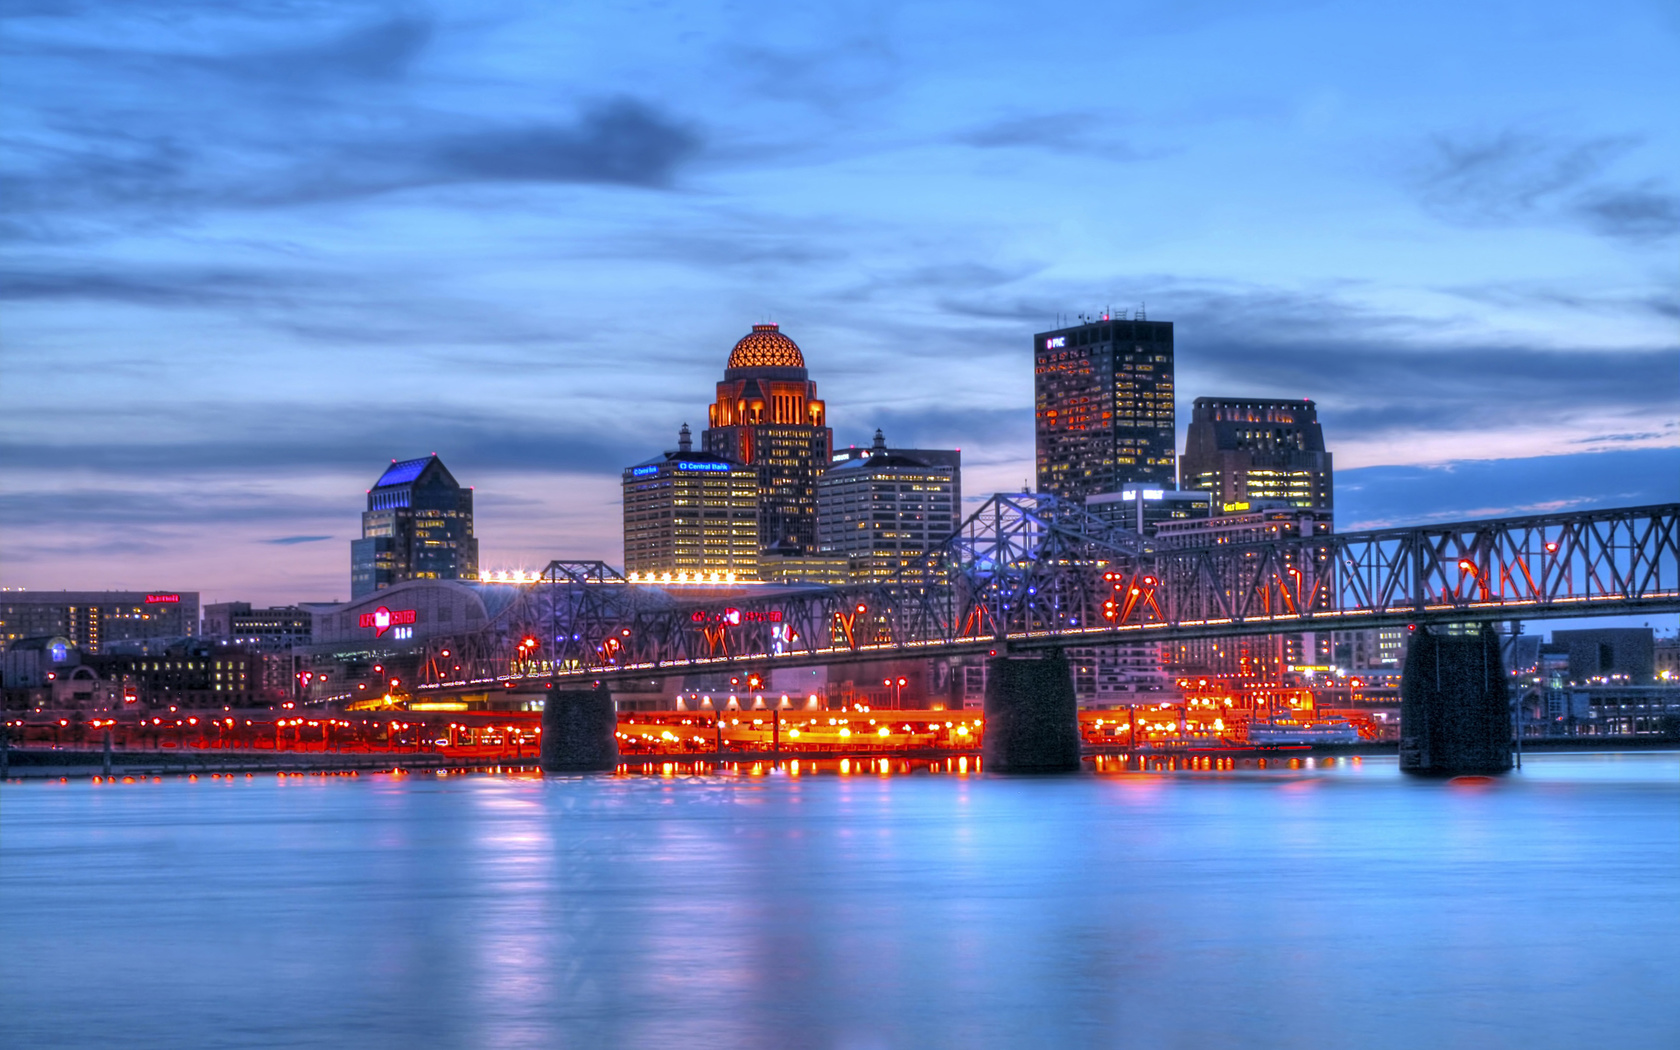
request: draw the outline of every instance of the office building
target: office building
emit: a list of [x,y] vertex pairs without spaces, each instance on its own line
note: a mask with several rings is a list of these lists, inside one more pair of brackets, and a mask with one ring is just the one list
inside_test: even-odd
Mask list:
[[1576,683],[1621,683],[1642,685],[1651,682],[1655,675],[1655,635],[1650,627],[1632,628],[1599,628],[1551,631],[1548,650],[1567,654],[1569,680]]
[[308,644],[311,638],[312,617],[308,611],[296,606],[255,609],[247,602],[222,602],[204,606],[201,636],[207,640],[247,646],[262,652],[283,652],[298,644]]
[[1099,493],[1119,492],[1128,481],[1169,490],[1175,483],[1173,323],[1146,321],[1140,309],[1137,319],[1101,319],[1034,335],[1037,484],[1039,491],[1078,501]]
[[904,451],[888,449],[879,430],[867,458],[849,458],[829,468],[818,481],[818,547],[823,554],[845,554],[853,558],[853,576],[872,579],[888,576],[945,540],[953,530],[956,469],[948,464],[935,465]]
[[1207,518],[1212,515],[1212,499],[1209,493],[1191,490],[1166,489],[1127,484],[1118,492],[1093,495],[1085,498],[1086,511],[1101,520],[1144,536],[1154,536],[1157,526],[1163,523]]
[[392,462],[367,493],[367,508],[362,517],[362,538],[352,541],[351,597],[361,598],[403,581],[413,579],[475,579],[478,574],[478,544],[473,535],[473,490],[461,486],[434,453],[429,457]]
[[838,465],[856,460],[867,459],[883,451],[917,460],[931,467],[949,467],[952,481],[951,496],[952,514],[950,532],[955,532],[960,528],[965,516],[963,509],[961,475],[961,449],[953,450],[909,448],[887,449],[883,432],[877,428],[872,445],[865,447],[852,446],[834,451],[831,465]]
[[176,591],[10,591],[0,592],[0,642],[7,643],[23,638],[62,636],[83,653],[96,654],[113,642],[166,638],[175,639],[196,635],[199,618],[199,593]]
[[1333,509],[1332,455],[1326,449],[1314,401],[1241,398],[1199,398],[1195,401],[1181,468],[1181,488],[1211,492],[1219,514],[1279,506],[1328,511]]
[[751,332],[736,344],[727,361],[724,379],[716,385],[716,401],[709,409],[709,428],[702,433],[702,449],[727,461],[748,466],[756,473],[759,505],[758,541],[763,548],[790,546],[804,552],[816,551],[816,479],[831,461],[832,437],[815,383],[810,381],[801,349],[773,323],[754,325]]
[[626,469],[622,476],[625,571],[639,577],[688,582],[694,580],[749,581],[758,579],[760,505],[759,470],[712,453],[693,451],[690,428],[685,423],[679,432],[678,448]]

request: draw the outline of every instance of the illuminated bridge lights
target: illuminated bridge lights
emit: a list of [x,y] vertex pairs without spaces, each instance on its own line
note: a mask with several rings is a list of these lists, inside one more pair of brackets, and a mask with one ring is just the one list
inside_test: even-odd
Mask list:
[[1349,533],[1286,536],[1197,547],[1143,547],[1132,534],[1122,533],[1045,494],[995,496],[940,548],[886,580],[846,587],[775,587],[737,596],[725,613],[658,588],[598,588],[584,585],[624,579],[600,563],[555,563],[481,631],[433,640],[420,689],[505,675],[525,636],[557,639],[540,673],[574,681],[704,668],[842,663],[894,653],[988,653],[1001,642],[1032,647],[1076,639],[1085,644],[1137,636],[1188,638],[1346,625],[1379,626],[1521,610],[1525,619],[1582,612],[1657,612],[1680,608],[1680,504]]

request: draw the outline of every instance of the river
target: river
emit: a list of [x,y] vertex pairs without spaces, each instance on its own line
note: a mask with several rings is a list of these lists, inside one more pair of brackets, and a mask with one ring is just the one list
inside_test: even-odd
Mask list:
[[1680,754],[1530,755],[1522,772],[1492,781],[1415,781],[1381,758],[1201,772],[1126,772],[1034,779],[951,773],[557,777],[494,774],[175,778],[127,784],[13,782],[0,786],[0,1038],[9,1047],[643,1047],[842,1048],[1139,1047],[1672,1048],[1680,1045]]

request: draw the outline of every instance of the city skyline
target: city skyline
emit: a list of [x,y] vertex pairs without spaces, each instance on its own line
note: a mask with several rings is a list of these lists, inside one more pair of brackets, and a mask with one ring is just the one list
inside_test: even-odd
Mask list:
[[[1000,6],[934,19],[915,11],[682,13],[647,25],[621,14],[350,6],[314,19],[254,5],[215,15],[102,7],[14,16],[7,24],[7,330],[0,344],[0,584],[41,589],[171,585],[262,605],[345,596],[346,558],[370,464],[438,452],[475,489],[484,565],[537,567],[553,556],[618,558],[618,473],[700,418],[720,357],[751,321],[779,320],[811,357],[841,448],[884,428],[903,446],[963,448],[970,501],[1033,477],[1029,336],[1076,314],[1137,307],[1176,324],[1178,453],[1194,397],[1312,397],[1337,460],[1338,527],[1673,499],[1676,470],[1672,254],[1680,213],[1671,181],[1680,145],[1660,105],[1677,23],[1654,4],[1585,13],[1557,4],[1509,12],[1295,10],[1057,8],[1025,19]],[[1067,26],[1117,18],[1116,77],[1066,76]],[[1254,52],[1277,56],[1263,81],[1229,72]],[[567,41],[620,40],[592,52]]]

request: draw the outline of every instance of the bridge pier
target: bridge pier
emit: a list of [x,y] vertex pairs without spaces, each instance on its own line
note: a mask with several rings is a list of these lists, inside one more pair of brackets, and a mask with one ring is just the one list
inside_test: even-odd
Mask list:
[[600,688],[587,690],[555,690],[548,695],[543,708],[540,766],[545,772],[563,773],[612,771],[619,761],[616,713],[610,690]]
[[1491,623],[1483,623],[1476,635],[1446,635],[1419,625],[1410,639],[1402,679],[1400,769],[1408,774],[1444,776],[1502,773],[1512,769],[1508,685],[1499,640]]
[[1047,773],[1077,771],[1080,767],[1080,743],[1076,700],[1070,668],[1063,652],[1055,648],[1040,658],[1013,656],[990,657],[984,705],[983,757],[986,770],[1001,773]]

